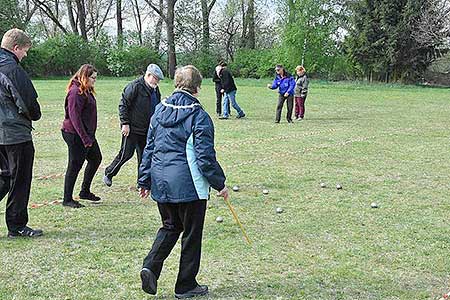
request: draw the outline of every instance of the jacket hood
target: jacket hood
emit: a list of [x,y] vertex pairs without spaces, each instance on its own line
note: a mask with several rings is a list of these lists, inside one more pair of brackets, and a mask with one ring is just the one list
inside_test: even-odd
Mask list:
[[172,127],[182,122],[192,114],[196,112],[199,109],[203,109],[198,99],[193,96],[193,95],[186,91],[177,89],[173,93],[170,97],[163,99],[159,105],[155,113],[156,122],[160,124],[164,127]]
[[0,66],[6,65],[9,64],[17,64],[18,62],[18,60],[16,56],[11,52],[3,48],[1,48],[0,53]]

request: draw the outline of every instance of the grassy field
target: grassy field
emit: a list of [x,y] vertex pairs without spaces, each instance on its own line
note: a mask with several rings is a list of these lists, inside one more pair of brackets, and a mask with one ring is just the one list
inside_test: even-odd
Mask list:
[[[200,98],[215,122],[218,157],[227,175],[227,186],[240,185],[240,191],[231,193],[231,200],[253,243],[247,246],[225,203],[212,193],[206,218],[201,269],[198,278],[200,283],[210,285],[210,299],[436,299],[450,291],[450,204],[449,200],[450,176],[449,131],[450,103],[448,90],[417,87],[311,82],[305,120],[294,124],[273,124],[277,93],[266,88],[267,81],[238,80],[238,101],[249,117],[243,119],[219,120],[215,116],[214,89],[209,79],[204,82]],[[98,139],[103,155],[102,165],[94,180],[92,191],[103,198],[103,203],[77,210],[50,205],[30,209],[30,226],[45,229],[45,237],[33,240],[7,240],[4,218],[5,200],[0,205],[0,299],[172,299],[180,248],[179,243],[165,263],[156,297],[147,296],[140,289],[139,269],[161,222],[154,201],[140,199],[133,189],[136,179],[136,158],[126,164],[109,189],[102,182],[103,171],[119,150],[120,142],[117,107],[121,92],[128,79],[101,79],[97,82],[98,118]],[[36,80],[43,116],[35,125],[34,138],[36,150],[33,185],[30,206],[61,199],[68,152],[59,129],[62,120],[66,80]],[[161,83],[162,95],[169,95],[172,90],[171,82]],[[225,219],[221,224],[214,222],[218,215]],[[278,206],[285,210],[280,215],[275,212]],[[266,196],[261,193],[264,188],[271,192]],[[335,184],[342,184],[343,190],[337,190]],[[374,201],[380,208],[370,208]],[[326,188],[320,188],[321,181],[327,184]]]

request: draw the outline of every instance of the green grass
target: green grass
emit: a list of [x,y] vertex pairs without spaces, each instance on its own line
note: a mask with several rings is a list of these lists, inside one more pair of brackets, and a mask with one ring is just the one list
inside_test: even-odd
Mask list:
[[[449,120],[450,112],[448,90],[407,86],[312,82],[307,103],[306,120],[293,124],[273,124],[277,94],[265,88],[266,81],[238,80],[238,101],[248,115],[248,119],[221,121],[214,117],[218,157],[227,175],[228,186],[239,185],[241,190],[231,194],[232,202],[254,244],[247,245],[225,204],[212,193],[206,218],[201,269],[198,278],[199,282],[210,285],[210,299],[435,299],[450,291],[450,208],[449,195],[450,181]],[[98,119],[98,140],[103,153],[102,165],[94,180],[92,190],[103,198],[103,203],[76,210],[51,205],[29,210],[31,226],[45,229],[45,237],[33,240],[7,240],[3,213],[0,224],[3,233],[0,237],[0,299],[172,299],[180,248],[178,244],[166,262],[159,282],[157,298],[148,296],[140,290],[139,269],[161,222],[154,201],[138,199],[137,193],[129,190],[136,182],[136,158],[125,165],[109,189],[102,184],[103,168],[112,161],[120,146],[117,106],[121,92],[129,79],[105,79],[97,81]],[[33,184],[30,205],[62,198],[63,179],[60,175],[45,180],[44,176],[64,174],[67,161],[67,150],[59,129],[62,120],[66,80],[35,80],[44,117],[35,124],[34,140],[36,149]],[[215,116],[214,88],[208,78],[202,88],[200,99],[209,113]],[[161,84],[162,95],[170,95],[172,84],[166,81]],[[217,216],[224,216],[224,222],[219,224],[214,221]],[[380,207],[372,210],[370,202],[377,202]],[[275,214],[276,207],[282,207],[285,213]],[[271,190],[268,196],[261,195],[264,188]],[[320,188],[320,182],[326,182],[327,188]],[[338,183],[343,186],[343,190],[335,190]],[[0,211],[6,208],[3,200]]]

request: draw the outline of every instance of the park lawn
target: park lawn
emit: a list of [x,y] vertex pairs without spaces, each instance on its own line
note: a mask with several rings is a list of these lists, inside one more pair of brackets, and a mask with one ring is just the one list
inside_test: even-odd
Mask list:
[[[204,232],[202,260],[198,281],[209,286],[211,299],[436,299],[450,291],[450,204],[449,199],[450,173],[449,129],[450,104],[448,90],[410,86],[346,83],[311,82],[305,121],[286,124],[284,108],[282,124],[273,124],[277,93],[266,89],[266,80],[237,80],[238,89],[237,100],[248,116],[241,120],[232,119],[224,121],[215,116],[214,86],[208,78],[202,87],[200,99],[215,123],[217,156],[227,175],[227,186],[239,185],[240,192],[231,192],[231,201],[254,244],[247,245],[224,202],[212,192]],[[180,246],[179,242],[167,260],[158,284],[158,296],[148,296],[141,291],[139,275],[141,264],[160,225],[159,215],[154,201],[140,199],[133,189],[136,181],[136,158],[127,163],[108,189],[102,182],[103,170],[118,152],[120,145],[117,105],[123,88],[130,79],[101,79],[97,81],[98,125],[97,137],[103,154],[103,162],[94,180],[92,191],[103,198],[103,203],[77,210],[50,205],[30,209],[30,226],[45,229],[45,236],[38,239],[7,240],[4,217],[5,201],[0,204],[0,299],[172,299],[178,266]],[[61,199],[68,152],[59,129],[63,117],[66,80],[35,80],[42,109],[42,119],[35,123],[34,140],[36,151],[30,206]],[[168,80],[161,83],[162,95],[168,96],[174,87]],[[216,216],[224,217],[224,223],[215,223]],[[283,214],[275,213],[277,207],[283,208]],[[337,190],[335,184],[342,184],[343,190]],[[262,195],[263,189],[269,189],[269,195]],[[370,208],[374,201],[380,208]]]

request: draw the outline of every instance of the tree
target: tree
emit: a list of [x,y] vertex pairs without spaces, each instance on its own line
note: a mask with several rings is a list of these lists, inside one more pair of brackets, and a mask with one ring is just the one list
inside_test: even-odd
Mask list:
[[38,8],[33,4],[31,0],[20,1],[18,0],[0,0],[0,34],[2,35],[8,30],[14,27],[25,29],[29,24],[31,19],[35,13]]
[[241,2],[242,23],[241,46],[243,48],[255,49],[256,44],[255,23],[255,0],[247,0],[247,3],[243,0]]
[[[432,39],[433,43],[422,41],[422,37],[417,34],[430,27],[424,23],[433,24],[432,30],[436,32],[442,31],[443,27],[436,12],[438,0],[401,0],[397,1],[381,0],[365,0],[357,3],[352,3],[352,9],[354,17],[354,26],[349,35],[350,44],[349,51],[354,59],[365,68],[369,80],[373,79],[387,81],[416,81],[423,73],[436,55],[436,49],[443,44],[443,39]],[[442,10],[443,15],[448,17],[448,11]],[[431,35],[423,34],[426,38]]]
[[122,1],[120,0],[116,0],[116,13],[117,33],[117,44],[119,48],[122,48],[123,44],[123,28],[122,9]]
[[177,63],[177,59],[175,51],[175,5],[178,0],[165,0],[165,10],[161,9],[152,2],[152,0],[145,0],[148,4],[162,19],[166,24],[168,49],[167,50],[168,61],[169,77],[173,78],[175,74],[175,70]]
[[416,21],[416,29],[412,34],[413,38],[420,46],[432,48],[436,51],[433,55],[435,57],[441,56],[441,52],[449,49],[443,45],[447,44],[447,40],[450,36],[450,0],[435,0],[433,1],[429,1],[429,5],[425,6],[422,6],[421,18]]
[[204,53],[208,53],[209,51],[210,39],[210,26],[209,21],[210,15],[215,3],[216,3],[216,0],[211,0],[210,4],[207,0],[199,0],[201,1],[202,15],[202,49]]
[[137,31],[138,36],[139,44],[141,47],[143,45],[143,41],[142,32],[143,31],[142,24],[142,20],[140,7],[138,1],[139,0],[131,0],[132,8],[133,15]]

